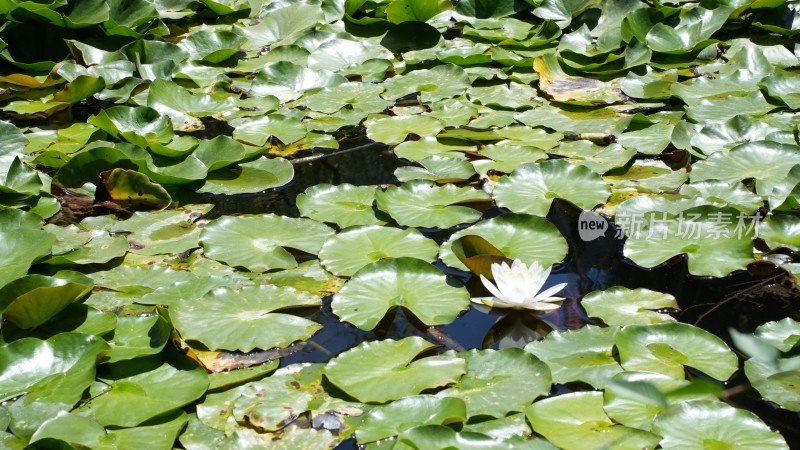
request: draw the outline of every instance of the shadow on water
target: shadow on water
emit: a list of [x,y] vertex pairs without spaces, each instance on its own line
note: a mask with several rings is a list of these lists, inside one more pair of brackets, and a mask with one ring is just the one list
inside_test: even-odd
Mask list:
[[[281,366],[304,362],[325,362],[362,342],[380,339],[419,336],[441,345],[440,351],[519,346],[542,337],[552,330],[576,329],[592,321],[580,306],[580,299],[589,292],[620,285],[630,288],[645,288],[671,294],[677,299],[680,310],[671,312],[680,321],[696,325],[713,333],[732,345],[728,330],[732,328],[749,333],[763,323],[788,317],[800,320],[800,295],[793,277],[781,269],[740,271],[723,278],[696,277],[689,274],[686,257],[677,257],[653,269],[641,268],[623,256],[624,239],[617,237],[617,230],[609,221],[605,235],[590,241],[581,240],[578,229],[580,210],[569,203],[555,200],[547,217],[569,242],[569,252],[564,262],[553,269],[548,285],[569,283],[559,295],[569,298],[559,310],[543,315],[493,310],[474,305],[453,322],[444,326],[428,327],[400,310],[391,311],[373,331],[364,331],[338,320],[331,310],[331,297],[324,298],[324,307],[309,317],[324,326],[298,351],[281,359]],[[295,197],[309,187],[320,183],[366,185],[396,184],[393,171],[403,163],[383,146],[368,147],[364,151],[351,152],[296,165],[294,181],[286,187],[259,195],[210,197],[205,200],[215,204],[212,215],[255,213],[272,213],[297,217]],[[725,401],[758,414],[767,424],[781,431],[791,448],[800,448],[800,420],[797,414],[778,408],[762,399],[739,372],[726,386]],[[438,262],[437,266],[456,282],[465,283],[472,296],[489,295],[476,277]],[[441,244],[455,230],[420,230]],[[484,218],[489,218],[505,211],[493,207],[484,213]],[[354,440],[347,440],[338,448],[355,448]]]

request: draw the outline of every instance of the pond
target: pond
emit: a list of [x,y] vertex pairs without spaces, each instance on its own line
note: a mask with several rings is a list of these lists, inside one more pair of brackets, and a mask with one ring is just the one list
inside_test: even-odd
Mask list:
[[727,0],[657,2],[566,0],[143,0],[125,1],[66,0],[48,3],[6,2],[0,12],[0,205],[0,439],[4,448],[287,448],[397,449],[800,448],[800,134],[800,12],[794,2]]

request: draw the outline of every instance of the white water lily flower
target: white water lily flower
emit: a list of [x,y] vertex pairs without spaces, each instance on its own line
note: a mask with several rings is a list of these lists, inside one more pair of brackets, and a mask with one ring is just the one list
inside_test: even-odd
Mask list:
[[551,296],[566,287],[568,283],[561,283],[539,293],[549,276],[552,266],[545,269],[535,260],[529,267],[519,260],[515,260],[510,267],[507,263],[497,264],[492,264],[491,269],[496,285],[482,275],[480,277],[484,285],[495,297],[488,297],[472,298],[471,301],[484,304],[491,307],[521,309],[528,309],[540,311],[546,311],[558,309],[564,298]]

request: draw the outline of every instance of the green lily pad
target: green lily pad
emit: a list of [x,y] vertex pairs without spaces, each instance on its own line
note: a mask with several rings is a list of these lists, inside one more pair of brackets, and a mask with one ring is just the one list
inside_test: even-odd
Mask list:
[[[780,130],[764,121],[753,118],[747,115],[737,115],[721,123],[691,125],[686,122],[680,122],[675,128],[673,136],[673,144],[680,148],[696,148],[705,155],[710,155],[717,152],[733,148],[745,143],[759,141],[778,141],[775,137]],[[686,143],[675,139],[679,133],[686,133]]]
[[175,411],[197,399],[204,394],[208,386],[208,377],[204,369],[192,361],[183,359],[167,362],[155,356],[126,361],[121,361],[109,366],[107,374],[100,377],[101,383],[96,383],[90,390],[93,399],[73,411],[82,415],[91,415],[103,426],[135,427],[150,419]]
[[174,326],[184,340],[200,342],[210,350],[235,350],[249,352],[256,348],[265,349],[287,346],[295,341],[306,339],[322,327],[314,322],[294,315],[276,312],[288,308],[319,306],[323,303],[318,297],[292,288],[264,285],[256,287],[246,287],[237,291],[229,289],[218,289],[200,298],[182,298],[170,307],[170,317]]
[[356,186],[346,183],[340,185],[320,184],[310,187],[303,193],[297,196],[296,203],[301,215],[322,222],[334,223],[342,228],[359,225],[385,224],[376,214],[374,207],[376,186]]
[[433,262],[438,252],[438,245],[433,241],[426,238],[412,227],[404,230],[374,225],[347,229],[336,235],[330,237],[325,243],[319,253],[320,262],[331,273],[342,276],[351,276],[363,267],[372,262],[388,258],[411,257],[428,262]]
[[113,335],[109,342],[112,348],[103,363],[109,363],[157,354],[163,349],[169,339],[172,328],[168,322],[162,317],[157,315],[143,316],[120,316],[117,320]]
[[720,401],[710,400],[698,400],[677,404],[658,414],[653,424],[653,432],[663,436],[660,446],[665,449],[704,449],[712,446],[718,448],[738,448],[756,447],[762,449],[787,449],[788,447],[783,437],[778,433],[773,431],[754,414],[748,411],[735,408]]
[[743,212],[751,214],[763,206],[763,202],[760,197],[749,191],[743,184],[710,180],[683,185],[680,190],[681,195],[691,198],[701,198],[706,200],[717,206],[729,206]]
[[74,272],[60,272],[57,276],[51,277],[40,275],[30,275],[19,278],[5,285],[0,291],[0,307],[3,319],[8,321],[21,328],[26,329],[42,325],[70,304],[84,298],[91,290],[93,286],[91,279]]
[[49,233],[36,229],[27,229],[23,228],[14,230],[9,227],[0,226],[0,265],[3,269],[0,273],[0,286],[4,286],[10,282],[26,274],[32,263],[49,254],[56,238]]
[[31,438],[31,442],[45,443],[50,446],[56,440],[75,445],[101,449],[123,447],[132,449],[163,448],[171,446],[188,419],[185,413],[173,414],[152,424],[132,428],[113,430],[106,430],[97,422],[89,418],[64,412],[45,422],[34,434]]
[[395,154],[399,157],[414,161],[419,161],[428,157],[437,156],[458,159],[467,159],[463,152],[475,151],[475,147],[471,145],[449,145],[439,142],[434,136],[423,136],[420,140],[403,142],[395,147]]
[[[123,221],[114,221],[96,224],[109,232],[129,231],[127,238],[131,245],[131,252],[144,255],[150,255],[180,253],[198,247],[200,231],[207,221],[199,220],[201,213],[207,212],[210,208],[205,205],[191,205],[184,209],[134,213],[132,217]],[[84,220],[83,225],[95,224],[93,220]]]
[[549,367],[530,353],[518,348],[506,348],[501,350],[471,350],[463,354],[467,362],[467,372],[453,387],[437,393],[437,397],[448,398],[453,397],[463,399],[466,404],[466,417],[480,416],[484,415],[499,418],[505,417],[509,412],[521,412],[537,398],[548,394],[552,383]]
[[125,255],[129,249],[129,243],[123,235],[111,235],[107,229],[95,228],[88,219],[85,224],[82,224],[83,229],[73,225],[62,227],[51,224],[46,225],[44,229],[57,238],[53,245],[52,256],[46,262],[53,265],[87,264],[104,263]]
[[313,254],[318,253],[327,237],[333,233],[332,229],[325,225],[309,219],[299,219],[270,215],[245,215],[235,217],[229,216],[211,221],[201,232],[200,241],[206,256],[233,266],[244,266],[249,270],[259,272],[279,268],[292,268],[297,266],[297,260],[285,249],[290,248]]
[[101,111],[89,118],[88,122],[115,137],[124,139],[129,142],[140,146],[145,147],[151,142],[155,142],[165,144],[173,139],[173,126],[170,118],[147,106],[132,107],[116,106]]
[[318,92],[306,97],[305,102],[310,109],[324,113],[331,114],[336,112],[348,105],[354,110],[366,113],[379,113],[385,110],[390,104],[390,102],[381,98],[380,95],[384,90],[382,86],[370,83],[361,83],[351,82],[338,85],[334,88],[325,88]]
[[252,145],[260,147],[265,145],[270,138],[274,137],[280,140],[284,144],[291,144],[301,139],[306,136],[307,130],[300,120],[278,114],[270,114],[257,119],[247,118],[229,121],[229,124],[235,127],[232,135],[234,139]]
[[725,276],[735,270],[744,269],[753,258],[752,239],[754,235],[755,227],[751,217],[734,209],[701,206],[687,209],[677,214],[662,213],[651,216],[649,221],[642,224],[643,217],[626,215],[625,219],[631,226],[633,221],[640,220],[625,244],[624,255],[643,267],[653,267],[662,263],[679,254],[687,254],[689,270],[693,275],[708,276]]
[[466,271],[470,270],[458,259],[451,248],[454,242],[464,236],[479,236],[499,250],[508,258],[514,260],[519,260],[528,265],[535,261],[545,268],[562,261],[568,252],[568,245],[566,241],[554,225],[543,218],[529,215],[508,213],[478,223],[470,227],[455,233],[441,246],[440,257],[445,264]]
[[554,198],[561,198],[569,201],[581,208],[588,210],[605,201],[611,193],[610,189],[598,174],[584,166],[574,165],[562,160],[552,160],[537,164],[522,164],[511,175],[503,177],[496,185],[492,195],[499,206],[503,206],[515,212],[546,216]]
[[223,287],[236,288],[249,284],[232,280],[222,276],[200,276],[191,280],[181,281],[159,287],[137,298],[136,302],[141,304],[170,306],[182,299],[194,299],[202,297],[213,290]]
[[178,270],[160,265],[137,266],[121,265],[109,270],[96,272],[90,274],[96,286],[105,288],[129,295],[142,295],[162,287],[184,282],[197,280],[198,276],[188,271]]
[[637,149],[633,147],[624,147],[619,144],[611,144],[607,146],[600,146],[586,140],[580,140],[571,142],[563,142],[554,153],[559,155],[568,157],[571,163],[577,165],[582,165],[587,167],[597,174],[603,174],[615,168],[625,166],[637,152]]
[[136,171],[121,168],[117,168],[100,174],[103,185],[111,201],[118,204],[127,209],[164,209],[172,202],[171,196],[161,185],[150,180],[147,176]]
[[738,369],[738,358],[721,339],[702,329],[681,323],[664,323],[651,325],[630,325],[623,328],[616,336],[615,343],[619,352],[621,364],[627,371],[641,371],[661,373],[676,379],[684,379],[684,366],[690,366],[724,382]]
[[295,288],[301,291],[305,291],[320,297],[333,294],[339,291],[346,281],[331,274],[323,268],[318,260],[312,260],[300,264],[296,268],[267,273],[262,275],[266,281],[277,286],[286,286]]
[[800,411],[800,396],[797,388],[800,383],[800,375],[797,370],[797,362],[796,358],[778,359],[777,364],[752,358],[745,361],[744,372],[751,384],[765,400],[773,402],[790,411]]
[[800,109],[800,77],[793,73],[777,69],[776,73],[767,77],[761,81],[761,85],[766,88],[770,95],[778,98],[786,104],[792,109]]
[[497,450],[553,450],[557,448],[544,439],[516,439],[502,440],[483,433],[465,430],[458,432],[447,426],[433,425],[426,425],[409,429],[398,436],[394,449],[401,450],[406,450],[426,448],[456,448],[466,450],[490,449]]
[[242,36],[229,31],[214,30],[210,28],[200,27],[189,34],[184,41],[180,44],[194,59],[198,59],[212,63],[219,63],[230,58],[237,52],[246,39]]
[[[638,192],[646,193],[651,192],[658,193],[670,191],[680,188],[687,180],[689,175],[685,169],[673,170],[661,161],[653,160],[638,160],[623,168],[613,170],[604,175],[603,179],[611,186],[613,199],[613,191],[628,190],[634,189]],[[608,210],[612,199],[604,206],[603,210]]]
[[[485,157],[490,159],[477,159],[470,162],[476,171],[482,175],[486,175],[491,170],[507,173],[511,173],[520,165],[526,163],[540,162],[548,158],[547,153],[536,146],[530,145],[516,145],[511,139],[494,144],[487,145],[481,148],[479,152],[480,156]],[[545,134],[544,130],[540,130]]]
[[0,347],[0,361],[5,369],[0,376],[0,398],[6,399],[17,396],[26,392],[30,393],[39,390],[57,387],[57,394],[51,391],[49,395],[56,395],[53,400],[76,403],[95,378],[95,362],[109,350],[108,344],[101,338],[79,333],[62,333],[45,340],[30,338],[23,338]]
[[377,205],[379,209],[386,212],[400,224],[409,226],[446,229],[459,224],[475,222],[481,217],[481,212],[463,204],[488,202],[489,196],[483,191],[466,187],[460,188],[453,185],[435,186],[422,180],[407,182],[400,186],[390,186],[384,191],[376,192]]
[[800,344],[800,322],[788,317],[779,321],[769,322],[760,326],[756,330],[755,335],[761,339],[768,343],[782,352],[788,352]]
[[456,382],[465,373],[465,360],[450,354],[426,357],[412,361],[418,354],[435,346],[419,337],[409,337],[398,341],[390,340],[363,343],[331,360],[325,368],[324,373],[331,382],[350,395],[363,402],[385,402],[420,393],[424,390]]
[[275,96],[283,102],[295,100],[301,97],[305,91],[318,88],[333,87],[348,82],[345,77],[327,70],[313,70],[289,61],[280,61],[266,67],[254,77],[252,81],[248,86],[250,95],[256,97]]
[[621,286],[616,286],[603,291],[595,291],[588,294],[582,299],[581,304],[586,310],[588,316],[602,319],[608,325],[622,326],[627,325],[644,325],[675,321],[674,317],[655,311],[662,308],[669,308],[678,309],[678,304],[672,295],[641,288],[632,290]]
[[613,356],[614,340],[619,328],[615,327],[601,328],[594,326],[586,326],[580,329],[561,332],[552,332],[543,340],[531,342],[525,346],[525,350],[537,356],[549,366],[552,373],[553,382],[563,384],[574,381],[582,381],[598,388],[604,388],[615,374],[622,372],[622,368]]
[[226,167],[208,174],[202,187],[198,191],[212,194],[229,195],[255,193],[282,186],[291,181],[294,176],[294,168],[290,162],[280,157],[272,158],[262,157],[253,161]]
[[556,102],[583,105],[600,105],[618,103],[624,100],[620,87],[613,82],[605,82],[595,79],[568,75],[561,67],[555,55],[547,54],[534,60],[534,68],[539,75],[539,87]]
[[627,426],[647,431],[651,431],[653,421],[658,413],[664,410],[670,405],[685,401],[707,398],[714,399],[717,392],[701,389],[695,389],[689,380],[678,380],[659,373],[647,372],[631,372],[621,372],[614,376],[604,392],[604,411],[615,421]]
[[696,122],[715,121],[723,121],[728,120],[738,115],[743,114],[754,116],[761,116],[775,109],[777,107],[767,102],[760,90],[745,96],[728,96],[721,100],[702,100],[695,105],[691,105],[687,107],[687,116]]
[[372,330],[389,310],[396,307],[402,307],[410,311],[421,321],[427,325],[437,325],[452,322],[469,304],[469,295],[466,289],[449,285],[446,276],[438,269],[426,262],[415,258],[404,257],[395,259],[381,260],[365,266],[356,272],[340,291],[334,297],[332,303],[333,312],[343,320],[353,324],[364,330]]
[[205,117],[235,109],[235,104],[231,98],[217,98],[208,94],[195,94],[175,83],[166,79],[158,78],[152,82],[148,90],[147,105],[172,119],[174,128],[181,130],[190,130],[200,126],[197,118]]
[[603,392],[574,392],[547,399],[535,403],[527,409],[526,414],[535,432],[542,435],[555,445],[565,449],[599,449],[612,447],[622,449],[655,448],[660,440],[660,436],[614,423],[603,409]]
[[409,134],[413,134],[421,137],[428,136],[434,136],[444,128],[442,123],[433,117],[413,115],[414,116],[399,116],[379,119],[367,125],[367,134],[370,139],[388,144],[398,144],[404,141]]
[[442,425],[465,422],[467,417],[465,403],[461,398],[448,397],[442,398],[430,395],[417,395],[403,398],[385,405],[378,406],[368,411],[356,432],[356,440],[361,445],[396,436],[409,429],[418,426],[435,424]]
[[394,174],[397,179],[402,182],[419,179],[435,181],[439,183],[458,182],[466,180],[470,178],[475,174],[475,170],[470,163],[461,159],[435,156],[431,156],[417,161],[424,167],[407,166],[396,169]]
[[465,70],[453,64],[445,64],[429,69],[415,70],[402,75],[393,77],[384,82],[385,90],[383,97],[389,100],[394,100],[415,92],[419,92],[420,100],[424,102],[433,102],[462,95],[471,86]]
[[770,248],[786,247],[796,251],[800,251],[800,219],[795,216],[782,214],[770,215],[759,228],[758,237],[762,238]]
[[664,123],[658,123],[638,130],[626,131],[617,137],[617,142],[626,148],[635,149],[637,152],[649,155],[656,155],[662,153],[667,147],[671,143],[671,139],[674,128],[674,124]]

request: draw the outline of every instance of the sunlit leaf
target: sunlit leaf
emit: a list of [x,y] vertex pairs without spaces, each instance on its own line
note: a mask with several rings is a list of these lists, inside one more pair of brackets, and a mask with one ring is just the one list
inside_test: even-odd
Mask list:
[[435,346],[418,337],[409,337],[398,341],[390,340],[363,343],[331,360],[325,368],[325,375],[334,384],[360,401],[369,402],[385,402],[420,393],[422,390],[452,383],[458,380],[465,372],[465,360],[450,354],[426,357],[411,361],[420,353]]
[[359,269],[338,293],[334,297],[332,303],[333,312],[343,320],[353,324],[364,330],[372,330],[389,310],[398,307],[407,309],[426,325],[437,325],[452,322],[469,304],[469,295],[466,289],[449,284],[446,276],[437,268],[422,260],[408,257],[373,262]]
[[295,341],[306,339],[321,327],[314,322],[291,314],[275,312],[289,308],[316,306],[322,305],[318,297],[287,287],[281,288],[269,285],[250,287],[236,291],[229,289],[217,289],[200,298],[182,298],[170,307],[170,317],[176,329],[185,340],[198,341],[211,350],[236,350],[247,352],[257,348],[264,349],[287,346]]

